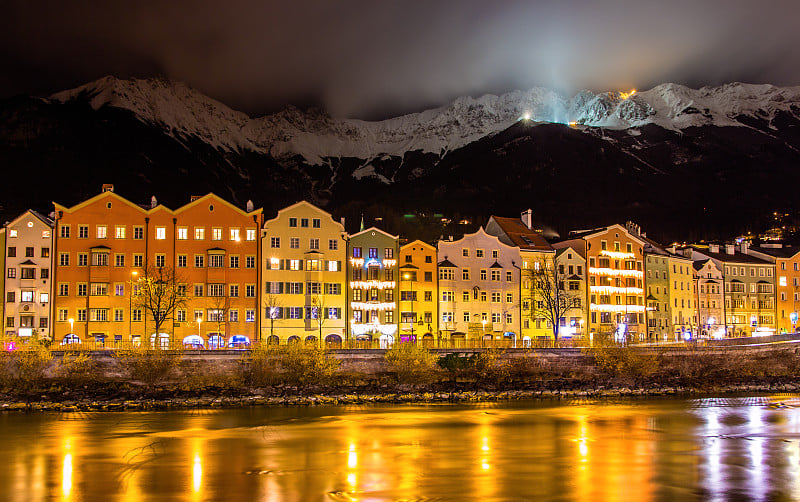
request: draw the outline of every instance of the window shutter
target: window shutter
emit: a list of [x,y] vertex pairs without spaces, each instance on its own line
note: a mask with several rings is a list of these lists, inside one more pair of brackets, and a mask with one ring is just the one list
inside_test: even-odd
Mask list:
[[302,260],[299,260],[299,270],[304,270],[304,260],[300,259]]
[[266,282],[265,283],[265,290],[267,293],[271,293],[271,283],[272,282],[268,281]]
[[342,271],[342,263],[341,261],[337,261],[337,271]]
[[284,293],[284,283],[282,282],[280,283],[279,284],[279,292],[280,294]]
[[303,289],[304,285],[301,281],[299,284],[299,294],[303,294]]

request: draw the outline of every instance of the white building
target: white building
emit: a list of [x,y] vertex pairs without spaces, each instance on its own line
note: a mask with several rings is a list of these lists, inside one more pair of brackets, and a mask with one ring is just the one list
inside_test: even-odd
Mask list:
[[519,248],[505,244],[497,237],[489,235],[481,228],[475,233],[466,235],[458,241],[438,241],[440,328],[445,336],[455,340],[467,338],[474,340],[517,340],[520,332],[520,273],[521,261]]
[[6,236],[5,255],[6,272],[5,279],[5,334],[9,336],[49,338],[51,334],[51,283],[50,279],[52,238],[52,221],[31,209],[5,225]]

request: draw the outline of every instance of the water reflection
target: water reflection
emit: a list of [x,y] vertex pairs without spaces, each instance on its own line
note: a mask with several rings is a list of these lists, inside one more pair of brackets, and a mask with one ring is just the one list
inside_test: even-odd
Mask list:
[[0,431],[4,436],[0,453],[0,500],[149,500],[156,495],[168,500],[334,500],[365,501],[419,499],[472,500],[557,498],[573,500],[753,500],[800,499],[800,400],[791,395],[770,398],[630,401],[614,403],[523,403],[471,406],[421,406],[227,410],[208,412],[88,414],[84,416],[0,414]]

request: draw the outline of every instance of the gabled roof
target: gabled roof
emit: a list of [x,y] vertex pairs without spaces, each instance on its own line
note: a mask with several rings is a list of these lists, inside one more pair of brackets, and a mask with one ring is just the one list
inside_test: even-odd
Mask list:
[[406,263],[406,264],[400,266],[399,268],[402,269],[418,269],[420,268],[410,263]]
[[552,248],[556,250],[559,254],[567,249],[571,249],[581,256],[585,261],[585,257],[586,243],[581,239],[570,239],[550,244]]
[[250,212],[245,211],[223,198],[211,192],[204,195],[172,211],[176,214],[187,210],[193,207],[209,200],[209,199],[222,204],[243,215],[254,215],[262,213],[262,208],[255,209]]
[[691,248],[701,254],[720,261],[721,262],[743,264],[761,264],[766,265],[771,264],[770,262],[751,255],[741,253],[739,250],[734,250],[734,254],[729,254],[726,252],[712,252],[708,249],[691,246]]
[[52,220],[46,217],[40,213],[32,209],[28,209],[13,220],[8,223],[7,226],[10,226],[17,222],[25,217],[29,214],[33,216],[40,221],[46,225],[52,228],[53,224]]
[[641,236],[633,233],[623,225],[619,224],[613,224],[606,227],[602,227],[594,229],[571,231],[568,236],[573,239],[586,239],[602,233],[608,232],[615,228],[625,233],[630,237],[642,243],[642,245],[647,244],[647,240]]
[[401,246],[401,252],[407,248],[410,247],[417,245],[421,245],[434,251],[436,251],[436,247],[433,245],[418,239],[411,242],[405,244]]
[[505,268],[501,265],[496,261],[488,268]]
[[329,217],[333,222],[341,227],[342,232],[344,232],[344,227],[340,222],[335,220],[331,214],[326,211],[307,201],[301,200],[289,206],[280,209],[275,217],[270,219],[265,222],[265,227],[268,227],[269,223],[279,219],[284,212],[290,211],[300,206],[308,207],[321,214]]
[[755,246],[750,248],[751,250],[755,251],[777,258],[781,258],[786,259],[791,258],[795,256],[800,253],[800,246],[792,246],[783,246],[779,248],[759,246]]
[[438,263],[438,267],[447,268],[458,268],[457,265],[453,264],[453,263],[446,259]]
[[361,235],[372,231],[376,231],[395,240],[399,239],[399,236],[390,234],[389,233],[378,228],[374,226],[358,232],[349,236],[351,239]]
[[491,216],[489,222],[494,221],[499,227],[502,232],[510,239],[513,244],[521,249],[539,251],[553,251],[553,249],[540,233],[527,227],[520,218],[511,218],[507,217]]
[[29,259],[25,261],[21,263],[19,264],[21,265],[36,265],[36,263]]

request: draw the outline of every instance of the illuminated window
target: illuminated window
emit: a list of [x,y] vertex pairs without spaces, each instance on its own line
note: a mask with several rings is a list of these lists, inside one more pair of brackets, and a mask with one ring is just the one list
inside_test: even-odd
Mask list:
[[212,240],[217,241],[222,240],[222,228],[218,227],[214,227],[216,228],[212,228]]
[[255,241],[256,237],[256,229],[253,229],[250,228],[246,229],[246,240],[249,241]]
[[107,226],[105,225],[97,225],[96,228],[96,238],[101,239],[105,239],[107,236]]
[[118,225],[119,226],[115,226],[115,238],[118,239],[125,239],[126,237],[126,226],[122,226]]
[[155,238],[157,240],[165,240],[166,238],[166,228],[162,226],[158,226],[156,227]]
[[188,238],[188,227],[183,226],[185,227],[178,227],[177,230],[177,240],[187,240]]
[[194,239],[197,240],[204,240],[205,236],[205,231],[204,227],[194,227]]
[[230,233],[230,240],[232,241],[236,241],[236,242],[240,241],[240,229],[238,228],[231,228],[229,229]]

